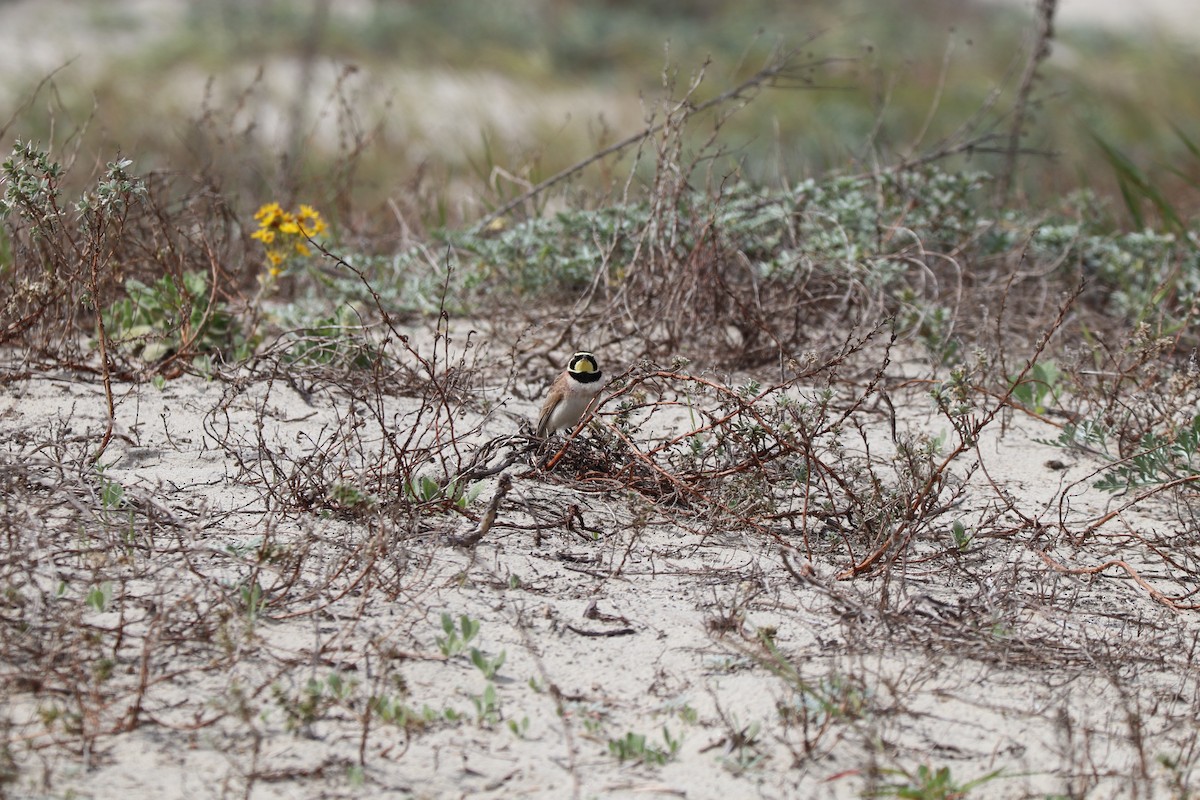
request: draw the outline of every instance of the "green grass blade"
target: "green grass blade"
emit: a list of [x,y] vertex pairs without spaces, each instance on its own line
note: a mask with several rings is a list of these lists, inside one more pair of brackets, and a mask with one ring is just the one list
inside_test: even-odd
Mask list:
[[1125,155],[1096,132],[1091,130],[1090,135],[1100,148],[1105,159],[1116,175],[1123,199],[1135,223],[1140,227],[1144,227],[1144,217],[1141,210],[1141,200],[1148,200],[1156,209],[1166,224],[1179,231],[1185,231],[1187,227],[1172,205],[1163,194],[1143,172]]

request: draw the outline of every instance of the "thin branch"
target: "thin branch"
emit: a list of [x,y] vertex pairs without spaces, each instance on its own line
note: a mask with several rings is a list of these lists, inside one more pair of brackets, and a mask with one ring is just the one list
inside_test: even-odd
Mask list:
[[1029,110],[1031,93],[1041,65],[1051,53],[1051,42],[1054,37],[1054,18],[1058,0],[1038,0],[1037,13],[1037,29],[1034,35],[1034,43],[1017,91],[1006,151],[1006,160],[997,182],[997,203],[1001,206],[1006,205],[1010,198],[1017,167],[1017,157],[1020,151],[1020,143]]
[[[670,118],[662,122],[651,125],[595,153],[535,185],[525,193],[511,200],[482,218],[476,225],[476,230],[481,230],[494,220],[506,214],[552,187],[571,177],[596,162],[656,135],[670,124]],[[689,116],[699,114],[734,100],[753,90],[776,87],[780,78],[784,78],[794,69],[792,62],[800,49],[792,49],[773,61],[742,83],[709,100],[696,105],[688,112]],[[807,65],[811,67],[829,63],[834,59],[824,59]]]

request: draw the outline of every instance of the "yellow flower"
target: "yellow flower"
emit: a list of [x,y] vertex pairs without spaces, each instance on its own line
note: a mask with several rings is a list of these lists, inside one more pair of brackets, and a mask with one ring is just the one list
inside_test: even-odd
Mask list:
[[298,235],[300,232],[300,227],[294,215],[286,212],[281,219],[278,228],[281,233],[292,235]]
[[279,218],[285,216],[285,212],[277,202],[262,205],[253,217],[259,222],[261,228],[270,228],[277,227]]
[[310,206],[305,204],[301,204],[297,219],[301,232],[311,238],[321,233],[326,229],[326,225],[318,212]]
[[284,265],[292,256],[307,257],[312,255],[312,250],[306,243],[307,239],[314,237],[325,231],[327,227],[319,212],[307,204],[301,204],[297,213],[286,211],[276,201],[261,206],[254,215],[259,227],[249,235],[265,245],[268,277],[259,279],[270,280],[284,273]]

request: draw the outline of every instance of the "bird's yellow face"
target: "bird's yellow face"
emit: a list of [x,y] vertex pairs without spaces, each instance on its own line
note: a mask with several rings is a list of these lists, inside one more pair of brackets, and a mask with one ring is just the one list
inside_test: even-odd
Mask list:
[[569,361],[568,371],[574,374],[593,374],[599,372],[598,364],[594,356],[588,352],[576,352]]

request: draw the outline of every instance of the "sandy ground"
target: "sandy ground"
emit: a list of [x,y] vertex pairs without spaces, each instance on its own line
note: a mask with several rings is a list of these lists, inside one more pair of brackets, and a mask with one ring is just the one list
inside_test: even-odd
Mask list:
[[[10,659],[0,664],[0,794],[20,798],[603,797],[856,797],[945,768],[957,786],[1000,772],[971,790],[971,797],[1181,797],[1195,784],[1200,687],[1195,657],[1200,621],[1159,601],[1193,591],[1171,545],[1195,539],[1184,502],[1139,502],[1083,537],[1091,524],[1129,500],[1092,488],[1100,461],[1042,443],[1060,432],[1053,422],[1015,414],[988,428],[978,447],[950,470],[961,488],[950,511],[913,543],[912,555],[885,574],[838,580],[852,559],[835,523],[811,529],[811,559],[795,530],[753,531],[717,514],[707,518],[565,466],[549,474],[515,463],[493,527],[473,549],[458,546],[499,490],[499,476],[487,477],[466,515],[332,512],[321,493],[369,474],[389,432],[405,431],[422,403],[400,392],[385,396],[378,418],[362,392],[288,385],[273,375],[245,372],[217,382],[195,378],[117,387],[118,434],[99,474],[87,460],[104,430],[104,393],[96,378],[49,374],[0,386],[3,588],[0,629]],[[505,391],[503,348],[496,344],[497,367],[477,389],[496,406],[454,404],[466,452],[514,434],[535,409],[536,377]],[[1063,0],[1062,23],[1137,24],[1135,15],[1187,32],[1195,1],[1137,3]],[[901,437],[945,437],[948,427],[921,386],[894,392]],[[865,438],[847,435],[848,460],[870,452],[887,464],[895,447],[885,416],[874,405],[853,414]],[[688,421],[662,410],[639,429],[644,450]],[[476,620],[480,631],[457,653],[441,627],[442,614]],[[11,46],[0,51],[42,72],[62,64],[60,52]],[[618,755],[627,734],[640,734],[666,761]],[[52,25],[39,2],[0,6]],[[490,679],[471,659],[471,648],[502,665]],[[976,534],[963,548],[953,543],[953,522]],[[895,365],[886,376],[899,387],[912,373]]]
[[[1123,0],[1059,0],[1057,18],[1061,24],[1069,26],[1096,26],[1118,31],[1141,32],[1149,30],[1183,38],[1200,37],[1200,10],[1192,0],[1140,0],[1134,3]],[[991,3],[1033,8],[1035,0],[981,0]]]
[[[885,575],[838,581],[850,561],[835,529],[813,528],[811,564],[797,532],[751,530],[640,494],[563,465],[548,474],[516,462],[494,525],[473,548],[457,546],[498,490],[500,475],[488,477],[466,516],[378,510],[359,515],[289,509],[281,501],[314,469],[314,453],[334,453],[335,475],[370,471],[334,432],[352,429],[378,446],[366,398],[328,387],[298,387],[246,371],[230,382],[193,379],[118,387],[118,432],[100,480],[83,463],[104,428],[100,383],[50,374],[0,387],[0,468],[7,490],[5,524],[8,594],[3,606],[9,651],[33,653],[28,663],[2,663],[5,748],[17,770],[10,796],[111,798],[514,797],[855,797],[944,768],[957,785],[1000,771],[971,791],[970,797],[1168,797],[1194,773],[1200,674],[1194,662],[1200,620],[1155,601],[1154,590],[1177,596],[1187,589],[1156,553],[1182,529],[1168,506],[1139,505],[1073,544],[1099,515],[1124,501],[1091,488],[1097,462],[1040,442],[1058,435],[1054,425],[1017,415],[987,428],[978,448],[953,467],[953,508]],[[478,390],[494,407],[452,406],[466,449],[513,434],[535,404],[502,391],[502,360]],[[900,438],[948,433],[924,388],[895,394]],[[852,419],[868,437],[846,436],[847,466],[869,445],[886,463],[893,441],[879,409],[859,408]],[[614,743],[632,732],[669,755],[663,765],[617,756]],[[480,630],[461,654],[449,649],[440,616],[478,620]],[[645,450],[688,418],[664,408],[638,429]],[[401,395],[382,398],[388,428],[403,431],[421,404]],[[471,659],[471,646],[485,659],[506,658],[491,680]],[[954,520],[981,534],[959,549],[951,541]],[[1119,559],[1138,570],[1149,590],[1119,566],[1067,574]],[[106,585],[112,598],[92,604],[88,593]],[[898,384],[910,369],[896,364],[887,376]],[[245,591],[256,582],[262,587],[261,606]]]

